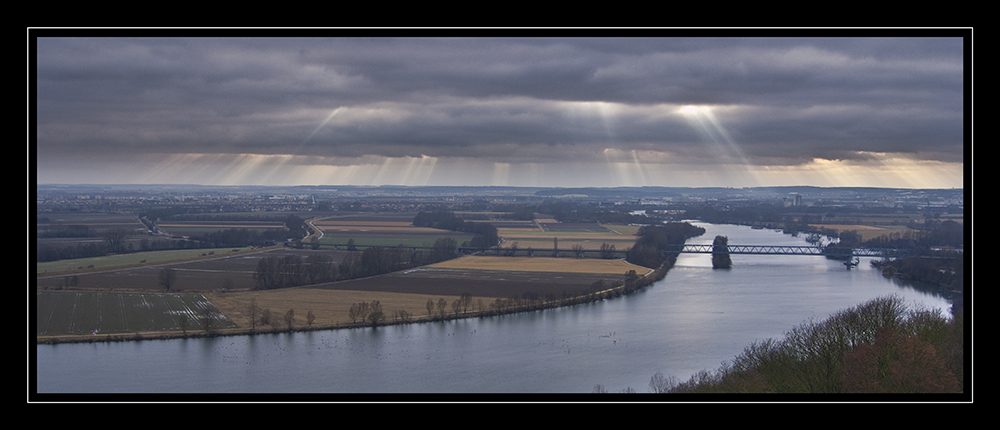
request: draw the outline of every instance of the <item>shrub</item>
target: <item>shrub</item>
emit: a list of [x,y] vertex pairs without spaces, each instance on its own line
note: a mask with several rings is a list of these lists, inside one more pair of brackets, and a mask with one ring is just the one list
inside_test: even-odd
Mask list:
[[769,339],[751,344],[730,363],[713,373],[701,372],[685,383],[677,384],[669,392],[788,393],[822,393],[867,392],[890,393],[912,392],[933,393],[962,392],[962,315],[949,320],[936,311],[918,309],[909,310],[898,296],[881,297],[837,313],[822,322],[806,322],[790,330],[782,340]]

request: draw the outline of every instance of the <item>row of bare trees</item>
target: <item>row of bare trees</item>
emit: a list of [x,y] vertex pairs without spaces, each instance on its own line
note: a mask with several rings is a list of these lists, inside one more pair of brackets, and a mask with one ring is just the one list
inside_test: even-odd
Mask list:
[[371,246],[360,252],[353,252],[344,257],[339,264],[334,262],[332,256],[320,254],[310,254],[304,258],[297,255],[265,257],[260,260],[253,276],[256,289],[273,289],[373,276],[447,260],[456,256],[457,242],[451,238],[441,238],[436,240],[431,250],[417,250],[401,245],[394,247]]
[[253,276],[257,289],[272,289],[334,281],[338,279],[338,267],[331,256],[320,254],[311,254],[304,258],[297,255],[289,255],[278,257],[265,257],[260,260]]
[[[273,315],[270,308],[264,308],[260,307],[255,299],[251,299],[247,309],[247,316],[250,321],[252,330],[257,330],[259,327],[268,326],[274,329],[285,328],[291,330],[295,330],[295,313],[294,309],[290,309],[284,313],[281,317]],[[308,326],[312,326],[315,320],[315,315],[311,309],[306,313],[306,321]],[[284,322],[284,327],[281,326],[281,322]]]
[[[436,302],[432,299],[428,299],[425,307],[428,314],[428,318],[435,318],[435,314],[440,319],[444,319],[448,317],[449,303],[445,298],[439,298]],[[462,314],[468,313],[469,308],[473,306],[473,296],[468,292],[464,292],[457,298],[450,302],[450,309],[452,314],[456,317]],[[479,306],[481,311],[482,305]]]
[[349,310],[349,316],[355,324],[360,321],[376,326],[383,322],[387,317],[379,300],[374,300],[371,302],[361,302],[352,304]]

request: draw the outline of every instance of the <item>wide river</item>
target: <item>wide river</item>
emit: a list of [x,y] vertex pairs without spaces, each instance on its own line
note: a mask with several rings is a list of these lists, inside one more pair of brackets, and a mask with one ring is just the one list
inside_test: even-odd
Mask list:
[[[733,269],[713,271],[708,254],[681,254],[666,278],[633,295],[584,305],[497,317],[383,327],[250,336],[76,344],[36,345],[37,393],[591,393],[598,384],[610,393],[628,389],[648,393],[650,379],[657,371],[684,381],[699,370],[715,370],[754,341],[782,337],[787,330],[809,320],[821,320],[833,313],[880,296],[896,294],[912,305],[949,311],[950,301],[887,281],[865,259],[852,271],[839,262],[813,256],[732,256]],[[726,235],[732,245],[805,245],[805,240],[777,232],[738,226],[694,223],[707,229],[706,234],[687,242],[710,244],[716,235]]]

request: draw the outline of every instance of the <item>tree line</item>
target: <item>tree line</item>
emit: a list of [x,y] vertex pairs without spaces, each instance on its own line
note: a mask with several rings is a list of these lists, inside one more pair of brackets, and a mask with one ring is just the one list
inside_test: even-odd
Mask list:
[[305,257],[294,255],[263,257],[258,263],[253,276],[256,289],[273,289],[374,276],[447,260],[456,256],[457,240],[450,238],[441,238],[436,240],[431,250],[418,250],[402,245],[391,247],[372,246],[362,251],[348,253],[339,263],[334,262],[332,256],[321,254],[311,254]]
[[497,228],[492,223],[478,222],[469,222],[455,216],[454,212],[444,211],[435,211],[431,212],[423,211],[414,216],[413,226],[441,229],[459,232],[470,233],[474,235],[467,246],[483,249],[490,248],[500,243],[500,239]]
[[534,207],[534,211],[552,215],[557,221],[568,223],[588,223],[641,224],[648,223],[651,218],[641,215],[633,215],[619,206],[612,210],[607,210],[601,207],[568,201],[546,201]]
[[[951,291],[962,291],[964,287],[964,255],[955,255],[953,251],[935,250],[936,247],[964,248],[964,230],[962,224],[951,220],[942,221],[926,220],[919,231],[911,229],[901,232],[896,232],[863,241],[857,232],[847,231],[840,233],[838,246],[845,246],[906,249],[911,251],[911,256],[873,261],[871,264],[882,271],[884,275],[921,283],[933,286],[938,290]],[[924,257],[939,257],[947,253],[949,258],[941,259]]]
[[289,235],[285,229],[270,229],[266,231],[258,231],[241,228],[234,228],[185,239],[156,239],[144,237],[136,241],[134,231],[127,229],[110,229],[101,234],[102,242],[83,242],[62,245],[48,244],[38,244],[36,251],[36,262],[44,262],[71,259],[106,256],[104,255],[167,250],[219,248],[230,247],[261,246],[283,240]]
[[257,229],[239,228],[224,229],[202,235],[192,236],[187,239],[151,239],[143,236],[139,241],[134,240],[137,231],[131,229],[115,228],[98,231],[85,226],[68,225],[55,230],[40,233],[39,237],[56,237],[52,235],[66,235],[61,237],[102,237],[102,242],[83,242],[68,245],[40,244],[36,250],[36,263],[69,259],[95,257],[106,255],[165,250],[260,246],[283,242],[288,238],[300,239],[308,235],[308,228],[305,221],[294,215],[287,215],[284,220],[284,228]]
[[[44,262],[61,260],[104,256],[114,253],[118,254],[125,253],[182,249],[198,249],[211,247],[200,241],[143,238],[139,240],[120,240],[116,238],[109,238],[98,242],[82,242],[60,246],[52,244],[38,244],[36,250],[36,262]],[[132,235],[132,231],[126,231],[125,239]]]
[[669,257],[665,250],[672,245],[683,245],[687,239],[705,234],[705,228],[696,227],[688,223],[675,222],[641,227],[637,233],[638,237],[635,243],[627,252],[626,261],[645,267],[657,268]]
[[[542,297],[536,294],[525,293],[521,297],[499,298],[488,304],[477,302],[476,311],[479,315],[490,316],[580,304],[614,298],[629,294],[646,287],[663,278],[673,265],[678,253],[666,251],[669,245],[683,244],[687,239],[704,234],[705,229],[686,223],[668,223],[659,225],[641,227],[636,242],[627,252],[626,261],[645,267],[653,268],[653,271],[644,276],[639,276],[635,270],[630,270],[617,280],[599,280],[594,282],[586,293],[577,295],[566,294],[558,298],[551,295]],[[434,303],[428,302],[428,312],[432,313],[432,304],[436,306],[441,317],[445,315],[442,310],[448,303]]]
[[331,256],[322,254],[310,254],[304,258],[298,255],[275,256],[265,257],[259,260],[253,277],[256,289],[273,289],[334,281],[338,279],[338,267]]

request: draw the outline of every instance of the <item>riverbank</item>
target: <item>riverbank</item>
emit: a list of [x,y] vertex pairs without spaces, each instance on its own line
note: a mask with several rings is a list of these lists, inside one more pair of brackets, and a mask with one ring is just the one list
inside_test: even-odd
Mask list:
[[[463,312],[443,312],[417,316],[411,315],[393,315],[378,323],[377,326],[436,322],[468,318],[477,318],[571,306],[619,297],[636,291],[664,278],[676,259],[676,253],[666,258],[658,268],[629,277],[617,284],[601,286],[578,296],[556,299],[497,298],[479,310]],[[319,324],[293,325],[293,327],[241,328],[203,330],[169,331],[72,335],[35,336],[38,344],[113,342],[145,340],[159,340],[185,338],[200,338],[285,333],[324,330],[353,329],[372,326],[362,322],[328,322]],[[245,306],[219,299],[227,294],[217,295],[209,299],[225,314],[233,315],[230,319],[243,320],[242,310]],[[303,287],[290,289],[260,291],[259,294],[288,295],[289,292],[306,291]],[[422,304],[428,299],[408,297],[401,299]],[[391,296],[417,296],[412,294],[382,293]],[[392,303],[393,299],[383,296],[379,300],[385,303]],[[359,300],[341,300],[344,307]],[[371,292],[355,292],[365,295],[357,298],[373,296]],[[247,325],[249,321],[242,321],[242,325]]]
[[357,328],[364,325],[358,324],[349,326],[312,326],[290,329],[250,329],[246,328],[211,330],[165,331],[149,332],[77,335],[36,336],[36,344],[85,343],[153,340],[161,340],[185,338],[203,338],[235,336],[273,334],[349,328]]
[[[255,393],[302,393],[400,394],[411,393],[519,394],[588,393],[599,383],[610,393],[644,392],[655,372],[684,381],[704,368],[709,371],[730,360],[756,339],[781,338],[788,329],[808,320],[820,320],[833,313],[894,292],[910,303],[922,303],[932,309],[948,309],[949,303],[891,283],[867,265],[851,271],[817,257],[753,257],[737,260],[734,270],[712,270],[708,256],[681,253],[663,281],[619,299],[536,312],[424,324],[411,324],[349,330],[317,331],[292,335],[248,336],[95,344],[37,345],[37,388],[39,393],[107,393],[127,398],[133,393],[212,393],[217,395]],[[710,242],[715,235],[727,235],[731,242],[797,245],[797,241],[771,231],[709,225],[707,233],[694,243]],[[297,319],[306,312],[296,307]]]

